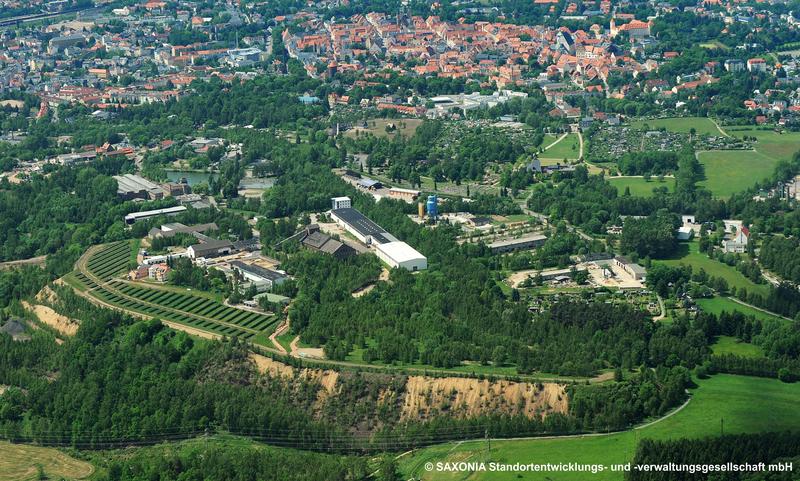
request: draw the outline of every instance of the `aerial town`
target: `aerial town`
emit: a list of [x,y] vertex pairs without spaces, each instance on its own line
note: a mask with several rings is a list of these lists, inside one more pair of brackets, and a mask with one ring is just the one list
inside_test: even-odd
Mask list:
[[686,480],[787,481],[796,479],[800,458],[800,57],[800,3],[794,0],[269,0],[0,0],[0,481],[36,479],[107,481],[274,479],[284,481],[592,480],[627,481]]

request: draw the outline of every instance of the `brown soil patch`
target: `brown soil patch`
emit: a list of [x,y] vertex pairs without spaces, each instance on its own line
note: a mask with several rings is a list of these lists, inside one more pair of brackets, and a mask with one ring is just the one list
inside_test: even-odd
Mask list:
[[209,332],[198,329],[185,325],[169,321],[163,319],[159,319],[161,323],[173,329],[185,332],[188,334],[206,339],[221,339],[223,336],[216,335]]
[[413,419],[426,418],[436,414],[449,414],[456,417],[470,417],[484,414],[500,412],[531,417],[542,417],[551,413],[566,413],[568,409],[568,397],[565,391],[565,385],[554,383],[521,383],[502,380],[494,382],[468,378],[432,378],[420,376],[408,377],[401,416],[402,419]]
[[338,372],[333,370],[313,369],[305,368],[297,369],[262,355],[251,353],[250,357],[254,361],[259,372],[267,374],[273,377],[295,378],[314,380],[320,383],[324,393],[331,394],[335,392],[339,374]]
[[32,305],[26,301],[22,301],[23,307],[33,312],[38,319],[43,323],[53,328],[63,335],[72,336],[76,334],[80,324],[75,320],[69,318],[58,313],[51,308],[47,306],[39,304]]
[[[543,417],[552,413],[568,413],[568,396],[565,390],[566,385],[555,383],[530,383],[506,381],[494,381],[454,377],[438,378],[418,376],[407,377],[404,393],[387,388],[380,392],[378,403],[401,406],[401,420],[430,418],[436,415],[448,415],[461,418],[493,413],[504,413],[532,417]],[[294,378],[318,381],[321,386],[317,401],[318,406],[329,397],[337,394],[338,371],[304,368],[297,369],[262,355],[250,354],[258,370],[273,377]]]

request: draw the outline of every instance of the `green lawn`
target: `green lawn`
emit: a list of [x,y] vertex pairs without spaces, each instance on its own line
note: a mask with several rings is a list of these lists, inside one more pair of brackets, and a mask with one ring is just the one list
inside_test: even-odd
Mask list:
[[670,178],[665,178],[663,182],[659,182],[655,177],[648,181],[640,177],[608,177],[609,182],[616,187],[619,194],[622,195],[627,187],[630,191],[630,195],[638,197],[649,197],[654,196],[653,189],[657,187],[666,187],[670,192],[674,192],[674,179]]
[[754,292],[766,296],[768,292],[768,286],[765,284],[756,284],[743,275],[733,267],[709,258],[706,254],[698,251],[699,244],[696,240],[691,242],[681,243],[679,247],[680,251],[677,255],[670,259],[655,261],[671,265],[677,265],[681,264],[690,265],[695,269],[704,269],[710,276],[721,277],[727,281],[729,287],[744,288],[749,292]]
[[701,299],[697,300],[697,304],[701,307],[703,311],[718,315],[724,311],[730,312],[737,311],[742,313],[748,316],[752,316],[762,321],[775,320],[782,322],[786,322],[786,320],[777,316],[765,312],[736,302],[728,297],[717,297],[707,299]]
[[764,353],[761,347],[756,345],[740,341],[736,338],[731,336],[718,336],[714,344],[711,345],[713,354],[718,355],[731,354],[743,357],[752,358],[760,358],[764,357]]
[[760,153],[776,160],[791,160],[792,156],[800,149],[800,132],[787,132],[780,134],[773,130],[739,129],[726,127],[726,131],[731,135],[737,137],[747,136],[750,137],[756,137],[758,140],[755,145],[755,150]]
[[729,47],[723,44],[718,40],[712,40],[712,41],[704,43],[700,43],[699,45],[701,48],[710,49],[729,50]]
[[[578,159],[580,151],[578,134],[573,133],[569,133],[563,140],[541,153],[540,157],[547,159],[555,159],[561,161],[564,159]],[[545,147],[550,144],[553,140],[546,139],[542,146]]]
[[775,158],[765,155],[758,151],[733,150],[725,151],[708,151],[698,152],[698,159],[704,167],[706,179],[699,183],[710,190],[717,197],[728,197],[734,193],[751,188],[756,182],[766,179],[772,175],[777,162]]
[[276,340],[287,352],[291,352],[291,344],[292,340],[297,336],[290,331],[287,331],[286,333],[276,336]]
[[690,133],[691,128],[695,128],[696,134],[703,134],[715,136],[721,135],[719,131],[710,119],[703,117],[682,117],[678,118],[669,118],[642,120],[631,122],[631,127],[639,129],[644,129],[645,125],[652,130],[664,128],[669,131],[681,133]]
[[422,480],[448,481],[453,480],[487,481],[536,480],[571,481],[577,479],[589,479],[601,481],[622,481],[623,473],[607,471],[593,475],[577,476],[573,473],[552,472],[535,474],[478,472],[474,474],[425,471],[425,462],[486,461],[509,463],[557,463],[561,462],[596,463],[605,465],[626,463],[632,459],[637,441],[643,438],[666,439],[689,437],[694,438],[719,434],[723,426],[725,433],[748,433],[794,429],[800,429],[800,383],[787,384],[771,379],[729,375],[718,375],[706,380],[698,381],[699,387],[693,391],[693,398],[685,408],[672,416],[646,428],[603,436],[525,440],[491,441],[491,454],[487,454],[487,444],[482,441],[455,444],[450,443],[427,448],[401,459],[401,467],[406,477],[420,476]]

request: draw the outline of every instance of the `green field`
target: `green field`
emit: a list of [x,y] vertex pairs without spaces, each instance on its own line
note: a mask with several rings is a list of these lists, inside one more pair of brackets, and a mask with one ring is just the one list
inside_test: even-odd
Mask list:
[[753,186],[759,181],[765,180],[771,176],[777,163],[776,159],[763,154],[757,151],[737,150],[727,150],[723,151],[703,151],[697,153],[698,160],[704,166],[706,179],[699,183],[710,190],[717,197],[728,197],[734,193],[745,190]]
[[587,436],[526,440],[492,441],[489,455],[486,442],[450,443],[423,449],[401,459],[401,467],[406,477],[419,476],[423,480],[447,481],[452,480],[489,481],[534,480],[571,481],[577,479],[589,479],[603,481],[619,481],[623,479],[622,473],[606,471],[594,475],[552,472],[535,474],[521,473],[496,473],[486,472],[468,473],[430,472],[425,470],[425,462],[490,461],[506,463],[541,463],[554,462],[598,463],[606,466],[627,462],[632,459],[637,441],[642,438],[665,439],[718,435],[723,427],[726,434],[800,429],[800,383],[786,384],[776,380],[732,375],[718,375],[709,379],[698,381],[699,387],[693,390],[692,399],[686,407],[672,416],[641,429],[603,436]]
[[84,479],[93,473],[94,469],[91,464],[71,457],[56,449],[4,442],[0,442],[0,481],[24,481],[40,479],[38,475],[39,466],[43,470],[48,479],[67,479],[71,480]]
[[790,132],[778,133],[773,130],[744,129],[730,128],[726,127],[726,131],[730,134],[736,137],[748,136],[749,137],[756,137],[758,140],[754,147],[756,151],[768,157],[778,160],[791,160],[792,156],[800,149],[800,132]]
[[[399,118],[395,119],[372,119],[367,121],[367,128],[363,128],[361,124],[351,129],[346,131],[344,135],[352,138],[356,138],[356,131],[361,135],[373,134],[376,137],[393,137],[399,134],[407,138],[409,138],[413,136],[418,126],[422,123],[422,119],[406,118]],[[395,125],[395,130],[387,132],[386,127],[390,123]]]
[[626,188],[628,188],[632,196],[641,197],[649,197],[654,196],[653,189],[657,187],[667,187],[669,192],[674,192],[674,179],[670,178],[665,178],[663,182],[659,182],[655,177],[648,181],[641,177],[607,177],[608,181],[617,188],[618,193],[621,195],[624,193]]
[[744,288],[749,292],[754,292],[764,296],[768,294],[769,287],[765,284],[756,284],[742,274],[733,267],[710,258],[706,254],[698,252],[699,243],[695,241],[680,244],[678,254],[672,258],[658,261],[668,265],[677,265],[681,264],[690,265],[697,270],[701,268],[705,270],[708,275],[725,279],[729,287]]
[[731,336],[718,336],[715,342],[711,347],[713,354],[718,355],[730,354],[750,358],[760,358],[764,357],[764,353],[760,346],[740,341],[736,338]]
[[[74,273],[74,278],[88,289],[91,296],[101,301],[127,310],[181,324],[216,335],[240,338],[253,341],[264,338],[273,332],[279,321],[278,317],[226,306],[212,296],[197,294],[172,287],[148,286],[143,283],[133,283],[114,278],[124,272],[129,259],[131,246],[127,241],[107,245],[91,255],[86,263],[88,274],[79,270]],[[98,284],[94,279],[102,281]]]
[[710,119],[703,117],[677,117],[675,118],[669,118],[642,120],[631,122],[630,126],[637,129],[644,129],[646,125],[649,129],[654,130],[663,128],[669,131],[680,133],[689,133],[693,127],[698,135],[706,134],[707,135],[718,136],[722,135]]
[[704,43],[700,43],[699,46],[702,48],[708,49],[712,49],[729,50],[730,48],[722,43],[718,40],[717,41],[716,39],[709,42]]
[[[577,159],[579,156],[580,150],[578,134],[573,133],[569,133],[566,137],[552,147],[539,154],[544,159],[555,159],[559,161],[563,161],[563,159]],[[547,138],[542,145],[543,148],[551,144],[555,139],[551,140]]]
[[697,303],[704,311],[718,315],[724,311],[729,312],[738,311],[745,315],[754,317],[759,320],[766,321],[776,320],[780,322],[785,322],[786,320],[782,318],[737,302],[727,297],[722,297],[718,296],[710,299],[698,299]]

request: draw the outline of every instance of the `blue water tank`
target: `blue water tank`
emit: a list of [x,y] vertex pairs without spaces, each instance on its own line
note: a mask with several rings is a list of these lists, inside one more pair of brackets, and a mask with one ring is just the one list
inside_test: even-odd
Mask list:
[[434,218],[438,216],[438,211],[437,196],[435,195],[428,196],[426,207],[427,207],[427,213],[429,217]]

